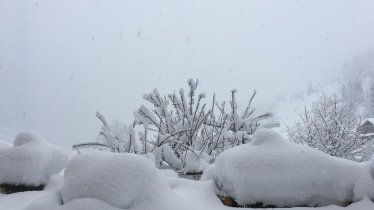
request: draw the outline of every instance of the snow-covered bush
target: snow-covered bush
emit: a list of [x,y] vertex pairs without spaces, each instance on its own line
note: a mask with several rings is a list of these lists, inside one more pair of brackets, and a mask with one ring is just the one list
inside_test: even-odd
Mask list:
[[[150,107],[141,105],[135,113],[135,121],[128,127],[117,123],[116,126],[109,126],[104,117],[99,113],[96,114],[103,124],[100,135],[104,139],[97,144],[91,143],[88,145],[94,145],[103,144],[111,148],[112,152],[148,153],[152,152],[156,157],[157,166],[161,168],[171,168],[177,171],[188,173],[200,173],[206,168],[208,164],[212,163],[217,155],[226,149],[245,143],[249,141],[254,131],[261,125],[261,121],[272,116],[271,112],[258,116],[254,116],[255,109],[251,106],[256,93],[255,91],[251,97],[247,106],[242,113],[239,113],[235,95],[237,90],[231,90],[231,98],[229,107],[226,111],[226,102],[218,103],[214,97],[209,107],[204,101],[205,93],[197,93],[197,88],[200,81],[189,79],[187,93],[182,89],[177,93],[172,93],[167,95],[163,95],[156,89],[152,92],[143,96],[145,100],[151,103]],[[75,145],[76,148],[81,145]]]
[[327,155],[315,149],[303,145],[295,144],[284,139],[274,131],[267,129],[261,129],[256,131],[251,143],[229,149],[220,154],[216,160],[215,165],[210,166],[204,173],[202,179],[213,179],[223,196],[230,197],[234,199],[241,205],[261,203],[265,205],[286,206],[321,206],[333,204],[342,205],[352,201],[357,201],[363,199],[366,194],[369,198],[374,199],[374,159],[369,162],[360,163]]
[[68,161],[68,155],[61,149],[45,141],[39,134],[32,132],[23,132],[18,134],[15,138],[13,147],[8,147],[0,148],[0,184],[29,185],[35,186],[45,184],[53,174],[57,174],[64,168]]
[[235,95],[237,90],[232,90],[229,111],[225,110],[225,102],[220,104],[216,101],[214,95],[210,108],[204,101],[205,93],[197,93],[197,88],[200,81],[188,79],[188,93],[182,89],[177,93],[173,93],[166,96],[161,95],[156,88],[152,93],[144,95],[144,99],[153,105],[149,108],[143,105],[139,108],[135,114],[137,124],[144,125],[149,134],[153,133],[154,139],[149,138],[148,142],[151,143],[156,151],[156,159],[161,167],[170,167],[187,173],[200,172],[204,170],[208,164],[213,162],[216,156],[225,149],[245,143],[250,137],[260,124],[261,120],[271,117],[270,113],[258,116],[253,116],[254,110],[251,106],[252,101],[256,93],[254,92],[246,108],[243,113],[239,113]]
[[98,141],[96,142],[78,143],[80,144],[73,145],[73,149],[78,151],[80,154],[80,149],[91,148],[103,151],[107,151],[123,153],[144,153],[143,145],[140,145],[140,140],[136,139],[135,132],[135,123],[132,123],[132,125],[128,126],[118,121],[115,121],[110,124],[109,125],[105,118],[101,113],[97,112],[96,111],[96,115],[102,123],[102,127],[98,137]]
[[64,178],[65,182],[62,191],[63,202],[68,203],[76,199],[87,198],[92,198],[104,201],[112,205],[122,209],[131,208],[143,200],[147,200],[156,195],[170,190],[163,174],[155,167],[153,163],[146,158],[135,154],[118,154],[106,152],[94,152],[75,156],[69,163],[65,170]]
[[309,146],[320,150],[330,155],[357,161],[362,161],[371,157],[367,157],[367,144],[369,140],[368,138],[361,138],[359,134],[360,123],[360,119],[354,112],[354,110],[339,97],[335,95],[329,97],[322,95],[317,101],[313,103],[311,109],[305,108],[304,113],[300,113],[300,120],[296,122],[293,127],[288,128],[288,135],[291,141],[298,143],[305,144]]
[[97,111],[96,116],[101,120],[102,124],[102,129],[100,132],[100,137],[104,140],[104,144],[109,146],[112,152],[140,153],[141,149],[139,143],[135,138],[135,129],[134,131],[135,124],[133,123],[129,127],[119,121],[115,121],[109,126],[104,117]]

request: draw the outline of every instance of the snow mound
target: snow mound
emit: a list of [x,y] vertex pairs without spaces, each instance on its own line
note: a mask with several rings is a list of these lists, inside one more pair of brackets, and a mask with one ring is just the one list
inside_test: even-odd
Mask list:
[[357,201],[363,199],[366,195],[373,200],[374,196],[374,160],[364,163],[359,163],[327,155],[319,151],[309,147],[292,143],[285,140],[274,131],[267,129],[260,129],[255,134],[252,143],[239,146],[225,151],[218,156],[214,166],[209,167],[202,176],[202,180],[213,179],[218,187],[222,194],[234,198],[240,205],[251,204],[261,202],[265,205],[288,206],[323,206],[332,204],[341,205],[351,201]]
[[64,177],[65,181],[62,191],[63,202],[68,203],[75,199],[88,198],[92,198],[100,200],[119,208],[130,208],[135,206],[142,201],[151,199],[158,195],[163,194],[170,189],[164,175],[146,158],[140,155],[132,154],[101,152],[94,152],[75,156],[70,162],[66,168]]
[[208,166],[204,171],[200,179],[202,181],[206,181],[212,179],[214,179],[215,175],[215,165],[213,164],[209,166]]
[[60,172],[64,168],[68,161],[68,155],[61,149],[45,141],[39,134],[32,132],[22,132],[15,137],[14,146],[0,148],[0,183],[34,185],[46,184],[51,176]]
[[273,144],[278,143],[278,140],[281,143],[286,140],[282,139],[279,134],[275,132],[269,132],[269,129],[258,129],[260,130],[256,131],[254,135],[251,143],[254,145],[269,144]]

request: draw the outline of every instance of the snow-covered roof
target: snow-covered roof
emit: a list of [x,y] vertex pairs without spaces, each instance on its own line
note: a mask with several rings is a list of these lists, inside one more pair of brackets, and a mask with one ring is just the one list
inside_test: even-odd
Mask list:
[[361,137],[369,137],[374,136],[374,133],[367,133],[363,134],[360,134]]
[[374,125],[374,118],[367,118],[363,120],[361,124],[362,125],[368,121],[369,122]]

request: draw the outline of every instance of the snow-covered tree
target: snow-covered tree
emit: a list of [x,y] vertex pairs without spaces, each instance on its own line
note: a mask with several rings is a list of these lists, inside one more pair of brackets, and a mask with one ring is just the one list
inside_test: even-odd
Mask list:
[[310,109],[305,108],[303,113],[300,113],[300,118],[293,127],[288,127],[288,133],[290,140],[313,147],[331,155],[356,161],[363,161],[367,156],[366,154],[368,139],[360,137],[359,131],[360,125],[360,119],[354,112],[351,105],[344,103],[342,99],[336,95],[329,97],[322,95],[317,101],[313,103]]

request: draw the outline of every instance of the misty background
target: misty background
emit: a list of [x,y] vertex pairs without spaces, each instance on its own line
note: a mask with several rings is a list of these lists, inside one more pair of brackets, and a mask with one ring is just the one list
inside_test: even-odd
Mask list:
[[258,93],[255,99],[258,109],[265,111],[275,103],[277,97],[288,95],[307,88],[308,83],[324,83],[341,77],[344,63],[374,48],[374,0],[286,1],[173,1],[169,0],[155,1],[80,1],[70,0],[42,1],[0,0],[0,131],[8,138],[23,130],[36,130],[53,143],[68,148],[74,143],[92,141],[98,134],[101,124],[94,114],[98,110],[109,120],[120,120],[127,123],[133,119],[133,113],[144,101],[141,96],[157,88],[164,94],[186,88],[188,78],[200,78],[200,91],[207,93],[207,100],[211,100],[212,93],[217,93],[218,100],[229,100],[231,89],[236,88],[238,101],[246,104],[253,90],[257,89]]

